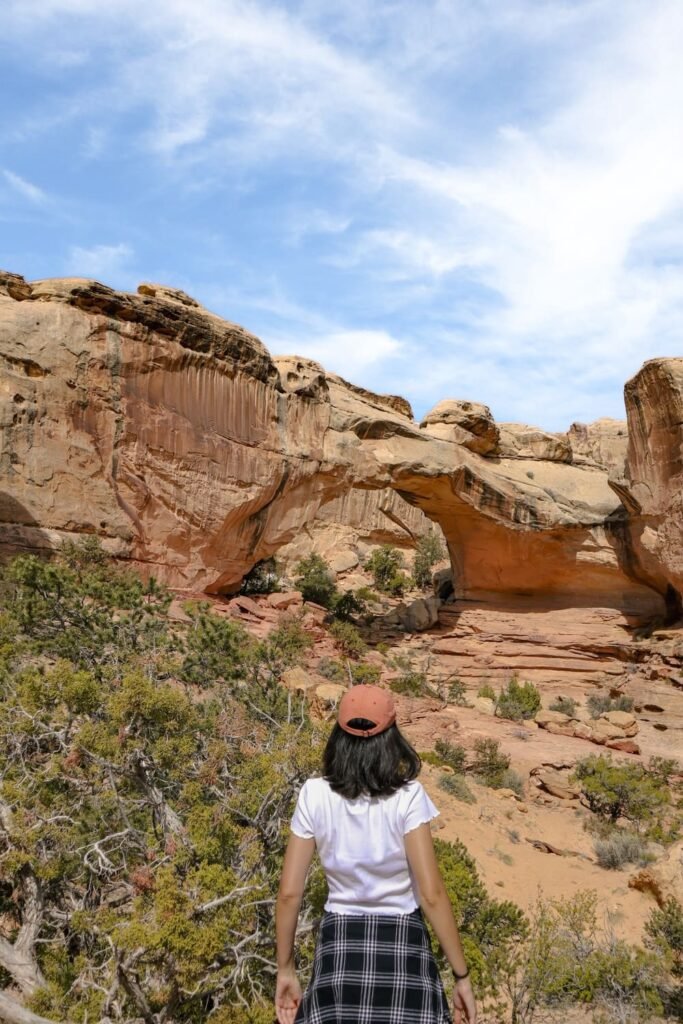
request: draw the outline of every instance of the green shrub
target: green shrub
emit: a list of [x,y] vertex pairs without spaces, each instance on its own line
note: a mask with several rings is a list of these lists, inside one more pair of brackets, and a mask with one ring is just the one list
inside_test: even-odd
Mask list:
[[333,682],[339,682],[344,683],[348,681],[348,673],[345,667],[339,660],[323,657],[320,660],[317,666],[317,672],[325,678]]
[[445,557],[445,551],[442,543],[437,533],[433,529],[418,539],[415,551],[413,567],[413,580],[416,587],[423,590],[431,588],[432,582],[432,567],[439,561]]
[[476,779],[491,788],[501,788],[505,786],[506,773],[510,766],[510,757],[500,751],[499,742],[491,738],[478,738],[474,744],[475,757],[472,763],[471,770]]
[[573,717],[575,713],[577,705],[575,701],[570,697],[560,696],[549,705],[549,709]]
[[502,784],[500,788],[505,788],[510,789],[520,797],[524,797],[525,793],[524,786],[524,781],[522,777],[518,772],[511,768],[508,768],[503,771],[502,778]]
[[604,839],[597,839],[594,844],[594,849],[597,861],[601,867],[609,869],[617,869],[627,863],[638,864],[642,866],[650,862],[652,858],[647,851],[647,845],[641,836],[633,832],[622,830],[614,830],[610,836]]
[[347,591],[343,593],[338,593],[333,596],[330,607],[334,618],[349,622],[353,616],[361,614],[365,609],[365,601],[359,596],[359,592]]
[[435,746],[435,752],[440,758],[442,763],[452,768],[456,773],[464,773],[467,756],[466,748],[460,744],[453,744],[447,740],[437,739]]
[[337,589],[334,575],[329,566],[319,554],[313,553],[298,563],[295,569],[295,582],[305,601],[309,601],[327,608],[331,608],[337,595]]
[[419,752],[419,756],[422,762],[429,764],[436,767],[442,767],[443,763],[439,755],[434,751],[426,751],[422,752]]
[[662,810],[670,801],[670,795],[666,786],[656,774],[651,774],[643,766],[614,760],[610,757],[592,755],[577,763],[572,778],[580,782],[582,791],[591,810],[602,817],[615,821],[622,816],[634,822],[640,822],[658,817]]
[[513,676],[505,688],[502,688],[496,699],[496,706],[495,711],[498,716],[513,720],[532,719],[541,706],[541,698],[539,690],[530,682],[519,683],[517,677]]
[[496,699],[496,694],[493,688],[490,684],[486,683],[479,687],[477,694],[480,697],[488,698],[495,701]]
[[377,589],[393,596],[401,596],[409,584],[408,578],[400,571],[403,565],[403,556],[397,549],[390,545],[383,545],[373,551],[365,564],[365,569],[372,574]]
[[443,774],[440,776],[437,785],[443,790],[463,802],[471,804],[476,803],[476,798],[468,786],[463,775],[457,774]]
[[344,654],[352,658],[360,658],[367,650],[367,645],[363,639],[358,629],[352,623],[341,620],[335,620],[331,625],[329,631],[337,645]]
[[645,925],[645,945],[661,954],[667,963],[667,967],[676,978],[683,979],[683,906],[674,896],[670,896],[662,907],[653,908]]
[[457,677],[449,681],[447,693],[448,702],[460,706],[466,707],[471,706],[467,699],[467,693],[465,684]]
[[396,679],[391,681],[389,685],[394,692],[402,695],[415,696],[419,696],[424,693],[426,686],[426,676],[421,672],[413,670],[408,670]]
[[375,685],[380,681],[382,673],[381,667],[375,664],[364,662],[359,662],[351,665],[351,676],[354,684],[368,684]]
[[633,699],[624,694],[622,694],[615,698],[610,697],[609,694],[591,694],[587,700],[587,708],[592,718],[596,719],[606,712],[615,710],[624,711],[631,711],[633,707]]
[[355,592],[358,599],[366,603],[377,603],[381,600],[378,594],[368,586],[360,586]]
[[239,592],[244,595],[253,595],[268,594],[280,591],[281,587],[281,580],[278,565],[273,557],[258,562],[244,577]]

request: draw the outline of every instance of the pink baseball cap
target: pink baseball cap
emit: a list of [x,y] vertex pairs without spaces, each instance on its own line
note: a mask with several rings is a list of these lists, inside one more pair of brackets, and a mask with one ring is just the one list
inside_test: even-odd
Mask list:
[[[396,716],[394,701],[390,693],[378,686],[366,684],[360,684],[353,687],[345,693],[340,702],[338,712],[338,723],[343,730],[350,734],[365,737],[373,736],[382,732],[395,722]],[[360,729],[350,726],[349,722],[357,718],[361,718],[375,723],[373,727],[367,730]]]

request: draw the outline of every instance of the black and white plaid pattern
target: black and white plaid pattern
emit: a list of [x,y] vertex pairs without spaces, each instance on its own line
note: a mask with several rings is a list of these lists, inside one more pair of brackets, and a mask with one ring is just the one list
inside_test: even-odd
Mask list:
[[296,1017],[296,1024],[453,1024],[422,914],[419,908],[411,913],[396,915],[324,913],[317,942],[312,975]]

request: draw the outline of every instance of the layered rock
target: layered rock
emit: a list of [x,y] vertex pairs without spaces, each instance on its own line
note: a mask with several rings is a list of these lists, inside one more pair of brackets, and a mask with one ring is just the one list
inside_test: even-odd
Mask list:
[[[643,616],[662,611],[662,577],[650,572],[644,581],[632,549],[627,514],[604,469],[596,464],[494,456],[496,441],[485,407],[455,401],[420,428],[403,398],[372,394],[326,372],[315,362],[295,357],[272,360],[258,338],[206,311],[181,292],[145,284],[137,295],[116,292],[96,283],[71,279],[28,283],[7,274],[0,283],[0,350],[3,365],[1,470],[7,497],[0,508],[3,553],[50,548],[65,536],[96,532],[111,550],[174,586],[230,593],[251,566],[293,540],[327,503],[357,488],[393,491],[443,528],[453,565],[455,597],[522,604],[529,599],[544,606],[605,607]],[[672,458],[673,435],[662,428],[661,452]],[[662,531],[671,506],[668,498],[661,504]],[[677,473],[669,466],[666,489]],[[455,428],[471,435],[463,444]]]
[[629,538],[632,556],[638,565],[641,576],[667,595],[668,611],[672,618],[680,617],[683,583],[683,358],[652,359],[624,386],[628,423],[628,465],[626,479],[613,481],[614,489],[629,510]]

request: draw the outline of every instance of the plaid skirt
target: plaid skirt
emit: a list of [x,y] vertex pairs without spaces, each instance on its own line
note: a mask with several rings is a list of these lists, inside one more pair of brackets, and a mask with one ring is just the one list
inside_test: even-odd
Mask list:
[[373,914],[352,915],[324,912],[317,940],[312,974],[295,1019],[295,1024],[453,1024],[421,909],[406,914],[386,915]]

